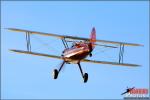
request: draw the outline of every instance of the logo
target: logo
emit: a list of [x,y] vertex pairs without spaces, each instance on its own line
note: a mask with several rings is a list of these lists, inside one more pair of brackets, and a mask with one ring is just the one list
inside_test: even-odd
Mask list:
[[147,88],[134,88],[136,87],[129,88],[127,87],[126,91],[120,94],[124,96],[124,99],[140,99],[149,100],[148,94],[149,92]]

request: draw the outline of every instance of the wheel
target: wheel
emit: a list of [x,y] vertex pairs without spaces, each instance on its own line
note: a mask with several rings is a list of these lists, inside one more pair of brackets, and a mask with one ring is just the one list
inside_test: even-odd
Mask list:
[[58,75],[58,71],[59,70],[55,69],[53,71],[53,78],[56,79],[57,79]]
[[85,84],[88,80],[88,74],[86,72],[83,77],[84,81]]

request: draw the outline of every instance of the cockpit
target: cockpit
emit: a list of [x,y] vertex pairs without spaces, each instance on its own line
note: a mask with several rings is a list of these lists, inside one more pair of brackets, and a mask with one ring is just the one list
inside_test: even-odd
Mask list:
[[72,47],[77,47],[78,48],[82,46],[80,45],[84,43],[81,41],[79,42],[74,42],[72,45]]

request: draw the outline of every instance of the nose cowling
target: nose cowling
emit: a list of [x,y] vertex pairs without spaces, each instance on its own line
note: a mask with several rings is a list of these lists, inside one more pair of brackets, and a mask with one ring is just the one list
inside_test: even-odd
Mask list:
[[66,49],[65,48],[62,52],[61,56],[63,57]]

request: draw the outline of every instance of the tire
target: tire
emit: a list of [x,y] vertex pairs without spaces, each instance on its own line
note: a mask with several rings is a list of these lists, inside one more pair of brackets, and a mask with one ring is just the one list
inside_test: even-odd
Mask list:
[[88,74],[86,72],[83,77],[84,81],[85,84],[88,80]]
[[57,79],[58,75],[58,71],[59,70],[55,69],[53,71],[53,78],[56,79]]

